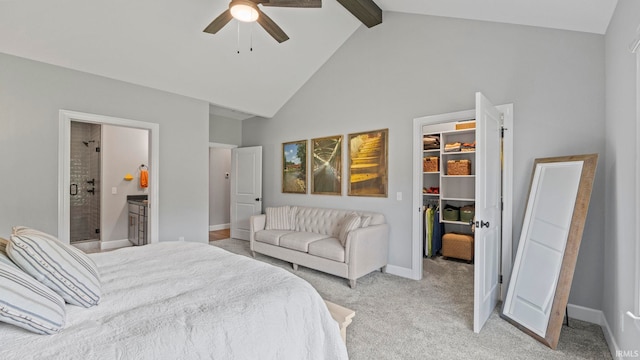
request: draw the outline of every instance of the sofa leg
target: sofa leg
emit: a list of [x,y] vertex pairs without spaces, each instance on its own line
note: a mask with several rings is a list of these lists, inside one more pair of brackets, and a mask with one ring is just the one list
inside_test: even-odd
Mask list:
[[382,267],[381,266],[380,270],[382,273],[386,273],[386,269],[387,267],[386,265]]
[[254,259],[256,255],[255,251],[251,251],[252,256]]
[[292,263],[293,270],[296,271],[298,270],[298,264],[296,264]]
[[351,289],[352,287],[352,289],[356,287],[356,279],[349,279],[349,284]]

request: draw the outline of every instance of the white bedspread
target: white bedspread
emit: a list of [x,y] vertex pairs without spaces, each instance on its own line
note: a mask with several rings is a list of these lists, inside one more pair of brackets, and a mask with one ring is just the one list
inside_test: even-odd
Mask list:
[[88,309],[67,305],[67,325],[59,335],[37,335],[7,324],[0,323],[0,359],[265,359],[347,359],[347,353],[336,322],[332,318],[319,294],[307,282],[284,270],[204,244],[171,242],[124,249],[91,255],[100,269],[104,295],[99,305]]

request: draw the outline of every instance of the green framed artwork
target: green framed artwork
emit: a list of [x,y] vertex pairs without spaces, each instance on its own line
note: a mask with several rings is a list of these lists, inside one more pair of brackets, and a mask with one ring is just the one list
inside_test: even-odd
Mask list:
[[341,195],[342,151],[342,135],[311,139],[311,172],[311,194],[336,195]]
[[282,167],[282,193],[290,193],[307,194],[307,140],[299,140],[301,141],[288,142],[282,144],[282,154],[283,158]]

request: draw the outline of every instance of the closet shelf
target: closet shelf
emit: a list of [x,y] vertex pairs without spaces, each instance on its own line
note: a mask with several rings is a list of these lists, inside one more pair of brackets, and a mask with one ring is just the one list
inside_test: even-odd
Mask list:
[[459,156],[469,154],[475,154],[476,151],[474,150],[472,151],[460,151],[444,152],[443,150],[442,155],[443,155],[450,156],[448,155]]
[[442,175],[442,177],[447,178],[475,178],[476,175],[474,174],[470,175]]
[[442,200],[445,201],[464,201],[475,202],[475,198],[456,198],[446,197],[442,197]]
[[467,222],[457,221],[444,220],[441,220],[442,223],[452,224],[467,225],[471,225]]

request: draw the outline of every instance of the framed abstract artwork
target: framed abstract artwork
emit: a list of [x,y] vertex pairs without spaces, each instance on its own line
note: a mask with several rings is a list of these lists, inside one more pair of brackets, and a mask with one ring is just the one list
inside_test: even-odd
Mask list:
[[307,194],[307,140],[302,140],[300,141],[288,142],[282,144],[282,193],[292,193]]
[[388,129],[381,129],[372,131],[350,134],[348,136],[349,163],[348,164],[348,196],[355,196],[387,197],[388,171]]
[[311,194],[337,195],[341,195],[342,149],[343,135],[311,139]]

